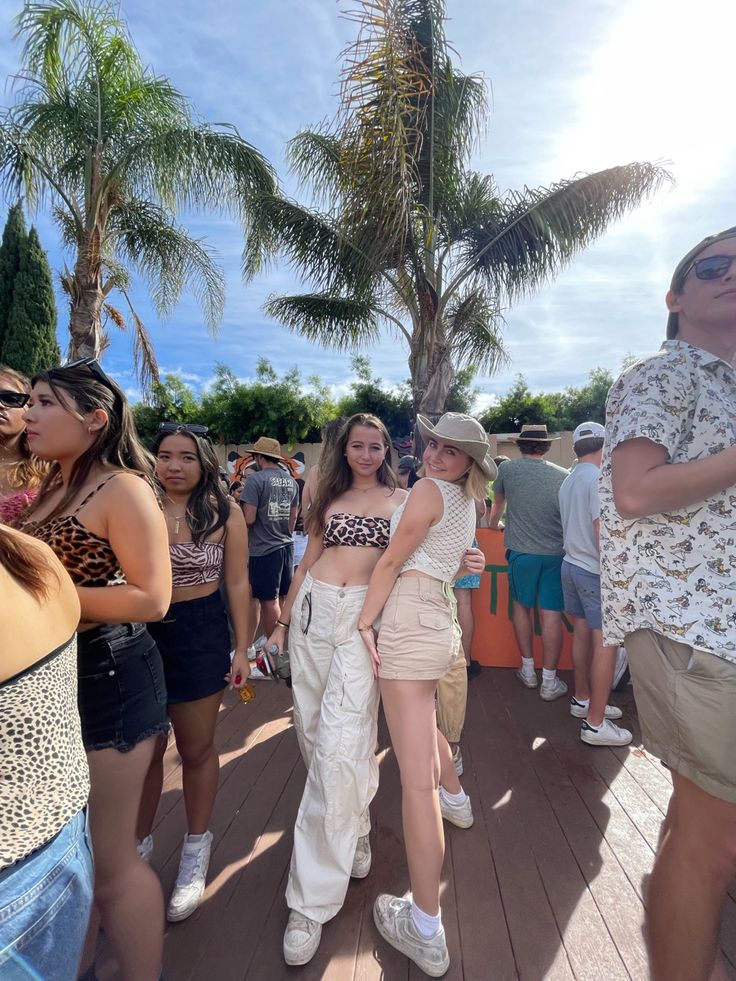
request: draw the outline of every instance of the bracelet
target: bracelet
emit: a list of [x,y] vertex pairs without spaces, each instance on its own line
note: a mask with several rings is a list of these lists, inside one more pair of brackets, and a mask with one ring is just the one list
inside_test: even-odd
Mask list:
[[289,623],[285,623],[285,622],[279,619],[277,619],[276,623],[281,626],[287,629],[289,628]]
[[361,626],[359,622],[357,628],[358,632],[366,632],[374,630],[372,625],[365,625]]

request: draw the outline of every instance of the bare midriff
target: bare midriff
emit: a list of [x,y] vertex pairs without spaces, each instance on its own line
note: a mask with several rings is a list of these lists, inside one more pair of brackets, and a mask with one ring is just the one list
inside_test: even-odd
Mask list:
[[383,554],[383,550],[373,546],[333,546],[325,550],[309,570],[313,578],[326,584],[344,587],[367,585],[373,571],[378,561]]
[[172,591],[172,603],[185,602],[206,597],[216,592],[219,587],[219,581],[212,581],[189,586],[174,587]]

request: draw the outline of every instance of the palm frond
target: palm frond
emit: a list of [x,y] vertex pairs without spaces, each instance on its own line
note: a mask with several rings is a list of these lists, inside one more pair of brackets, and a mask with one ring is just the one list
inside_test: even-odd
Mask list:
[[487,288],[479,285],[454,299],[447,309],[445,319],[447,334],[451,339],[454,365],[473,365],[490,375],[508,362],[508,356],[504,348],[501,333],[504,321],[496,299]]
[[662,166],[649,163],[631,163],[559,183],[550,188],[530,189],[509,193],[497,218],[468,231],[463,248],[464,270],[457,278],[453,287],[469,277],[480,275],[498,292],[503,292],[511,301],[530,293],[565,265],[576,254],[605,232],[609,225],[653,195],[671,176]]
[[286,152],[287,160],[300,185],[310,187],[317,203],[330,203],[333,207],[340,195],[341,169],[341,147],[338,139],[324,124],[322,128],[303,131],[289,141]]
[[134,334],[134,346],[133,350],[134,370],[144,390],[149,390],[154,382],[160,382],[160,373],[152,342],[145,326],[134,307],[127,291],[121,290],[122,294],[127,302],[133,322]]
[[325,293],[316,294],[269,297],[264,306],[266,313],[283,324],[289,329],[311,341],[336,350],[348,351],[377,342],[379,338],[379,329],[371,301],[342,297]]

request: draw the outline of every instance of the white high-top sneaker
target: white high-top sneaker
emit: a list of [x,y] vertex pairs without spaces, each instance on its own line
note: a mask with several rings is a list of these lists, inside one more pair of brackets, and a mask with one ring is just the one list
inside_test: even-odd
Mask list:
[[185,835],[176,883],[168,906],[167,915],[168,922],[178,922],[190,916],[200,904],[204,893],[213,837],[211,831],[207,831],[200,836],[198,841],[190,841],[190,835]]

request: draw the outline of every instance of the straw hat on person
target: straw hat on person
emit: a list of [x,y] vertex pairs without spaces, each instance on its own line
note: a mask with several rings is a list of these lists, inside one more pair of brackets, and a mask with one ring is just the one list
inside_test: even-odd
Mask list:
[[275,439],[265,436],[261,436],[253,445],[245,448],[247,452],[278,460],[284,459],[281,449],[280,443]]
[[417,415],[417,425],[424,439],[435,438],[452,444],[465,452],[474,460],[489,479],[494,479],[498,472],[491,454],[487,435],[479,422],[472,417],[461,413],[447,412],[439,420],[434,427],[429,419],[421,415]]
[[538,442],[549,443],[562,437],[558,436],[549,436],[546,424],[523,424],[520,433],[510,437],[512,441],[517,442],[520,440],[531,442]]

